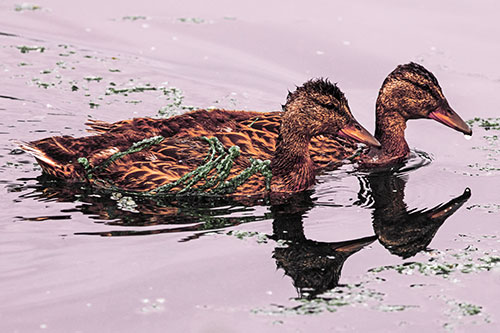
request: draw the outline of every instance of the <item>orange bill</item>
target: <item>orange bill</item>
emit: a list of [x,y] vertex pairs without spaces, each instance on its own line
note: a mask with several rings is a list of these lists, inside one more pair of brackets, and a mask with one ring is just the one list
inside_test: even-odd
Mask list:
[[442,106],[438,107],[435,111],[431,112],[428,117],[456,130],[468,135],[472,135],[472,130],[450,106],[445,102]]
[[376,240],[378,236],[370,236],[368,237],[360,238],[358,239],[340,242],[333,243],[331,244],[335,251],[339,252],[343,252],[354,253],[360,250],[364,247],[370,244]]
[[381,146],[380,142],[374,137],[364,128],[357,122],[353,121],[351,124],[341,129],[338,133],[339,136],[349,139],[372,146],[379,147]]
[[471,196],[471,190],[468,188],[466,188],[463,194],[458,197],[451,200],[448,203],[442,204],[432,209],[427,212],[427,216],[432,220],[441,220],[443,221],[457,211]]

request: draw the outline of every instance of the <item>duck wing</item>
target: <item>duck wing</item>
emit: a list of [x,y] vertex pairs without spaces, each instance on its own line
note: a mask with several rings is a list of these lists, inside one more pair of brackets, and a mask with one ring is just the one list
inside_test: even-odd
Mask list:
[[204,110],[202,109],[193,111],[180,115],[165,119],[149,118],[137,118],[111,123],[92,119],[86,122],[90,132],[101,133],[121,133],[131,131],[139,131],[145,134],[145,138],[154,135],[161,135],[165,137],[171,137],[177,135],[187,135],[198,136],[225,130],[233,130],[246,120],[256,117],[260,114],[259,112],[243,111],[231,111],[218,109],[210,110]]
[[[172,193],[195,193],[233,194],[252,195],[265,192],[267,188],[265,173],[258,171],[270,163],[252,159],[256,157],[271,157],[270,150],[260,150],[262,145],[259,140],[253,144],[248,133],[216,133],[213,137],[191,138],[183,138],[177,137],[165,139],[140,151],[125,155],[109,163],[104,162],[99,165],[92,165],[90,170],[91,174],[89,178],[95,185],[106,188],[137,192],[145,192],[149,195]],[[238,147],[237,142],[244,148]]]

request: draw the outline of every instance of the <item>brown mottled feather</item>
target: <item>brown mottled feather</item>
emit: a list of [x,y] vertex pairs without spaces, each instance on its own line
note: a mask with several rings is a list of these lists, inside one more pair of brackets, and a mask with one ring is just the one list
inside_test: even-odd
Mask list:
[[[371,148],[368,152],[352,159],[366,168],[400,163],[409,156],[410,150],[404,136],[406,121],[410,119],[429,118],[429,114],[443,104],[448,105],[444,95],[435,76],[422,66],[415,63],[400,65],[386,77],[380,89],[376,107],[376,131],[375,136],[383,146],[379,149]],[[242,130],[243,125],[267,134],[263,139],[270,140],[263,144],[274,148],[278,136],[282,112],[251,113],[237,113],[229,115],[226,110],[215,110],[214,116],[210,116],[201,109],[198,114],[193,114],[193,118],[186,118],[183,123],[194,128],[194,132],[209,135],[222,130],[238,132]],[[356,146],[350,143],[331,135],[325,135],[312,138],[309,147],[310,155],[317,169],[329,169],[338,167],[347,158],[351,158],[356,151]],[[140,120],[134,120],[105,125],[97,121],[90,125],[93,129],[103,131],[126,131]],[[161,132],[167,135],[182,135],[182,127],[165,126],[169,129]],[[146,127],[142,128],[146,133],[151,133],[152,128],[162,127],[156,120],[148,122]],[[251,140],[257,140],[256,136],[252,136]],[[197,116],[204,121],[197,121]]]
[[[311,159],[310,146],[322,149],[327,145],[335,152],[339,146],[326,143],[330,139],[327,135],[336,135],[346,126],[361,128],[351,114],[347,101],[340,89],[326,80],[310,80],[288,96],[284,111],[263,113],[242,111],[210,110],[198,110],[167,119],[137,118],[111,124],[93,120],[87,123],[92,131],[100,133],[93,136],[74,138],[67,136],[47,138],[26,144],[41,164],[46,173],[72,181],[87,180],[98,186],[115,186],[121,189],[133,191],[149,191],[173,182],[205,163],[209,148],[208,143],[199,137],[216,137],[227,150],[232,146],[240,146],[240,156],[236,158],[228,177],[228,181],[250,167],[250,159],[271,160],[270,166],[272,173],[271,192],[287,193],[305,190],[314,184],[317,167]],[[123,156],[101,169],[93,170],[91,179],[87,179],[84,167],[77,161],[82,157],[86,158],[91,168],[96,167],[117,152],[127,151],[134,143],[155,136],[165,137],[162,142],[140,151]],[[256,173],[244,184],[239,187],[233,195],[254,195],[266,192],[264,177]],[[312,137],[325,135],[318,143],[310,144]],[[321,156],[321,152],[313,152],[312,156]]]
[[[187,129],[180,127],[169,126],[167,121],[149,118],[139,118],[118,122],[104,126],[99,122],[94,121],[87,123],[92,129],[104,133],[122,133],[130,131],[134,127],[141,123],[143,127],[137,127],[145,138],[156,135],[160,131],[162,135],[169,134],[169,136],[206,136],[213,135],[223,139],[224,146],[238,145],[243,149],[248,141],[252,141],[255,145],[256,141],[260,141],[259,148],[267,152],[268,158],[272,155],[279,132],[282,111],[268,112],[250,112],[243,114],[237,111],[217,110],[197,110],[183,123],[193,127]],[[318,169],[332,169],[338,167],[345,158],[352,156],[356,149],[355,145],[330,136],[312,137],[309,147],[312,159]],[[210,121],[206,123],[194,121],[198,115],[203,115],[203,119],[211,119],[210,114],[215,112],[217,116],[217,122]],[[214,133],[221,130],[238,132],[227,136],[219,135]],[[248,138],[237,140],[242,131],[246,131]],[[255,152],[252,157],[257,159],[261,152]]]

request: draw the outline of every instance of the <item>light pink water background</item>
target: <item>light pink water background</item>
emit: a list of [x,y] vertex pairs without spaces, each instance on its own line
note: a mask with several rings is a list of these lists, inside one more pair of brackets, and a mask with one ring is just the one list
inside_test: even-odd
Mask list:
[[[53,135],[85,135],[84,123],[89,116],[111,122],[136,116],[153,116],[167,101],[159,94],[146,94],[128,99],[104,95],[107,81],[125,84],[132,77],[136,84],[171,85],[183,90],[185,104],[203,107],[212,106],[264,111],[280,109],[288,90],[313,77],[328,77],[342,88],[357,119],[369,129],[374,130],[374,107],[379,87],[386,75],[399,64],[415,60],[435,73],[452,107],[465,119],[500,116],[500,25],[498,18],[500,7],[496,1],[239,1],[38,1],[41,9],[15,11],[16,1],[0,2],[0,95],[18,99],[0,98],[0,177],[2,184],[0,208],[0,332],[200,332],[423,331],[498,332],[500,279],[499,270],[457,275],[451,279],[390,274],[375,288],[385,294],[385,303],[416,305],[404,311],[386,312],[373,305],[348,306],[336,312],[311,315],[255,313],[254,309],[269,309],[274,304],[293,306],[298,293],[271,257],[275,245],[213,233],[188,242],[179,242],[191,234],[185,232],[133,237],[94,237],[74,234],[122,229],[82,213],[78,202],[61,202],[21,197],[28,191],[20,185],[33,184],[40,172],[28,155],[10,155],[15,146],[10,139],[33,140]],[[410,173],[404,198],[409,208],[432,207],[462,193],[465,187],[471,187],[473,197],[441,227],[430,245],[431,249],[460,251],[471,244],[481,251],[498,255],[499,242],[500,166],[498,160],[498,141],[491,152],[473,148],[489,146],[484,136],[494,134],[477,127],[471,140],[433,121],[411,121],[405,134],[409,144],[434,156],[431,165]],[[303,218],[306,236],[317,241],[339,241],[372,235],[371,210],[349,205],[360,189],[355,177],[335,173],[321,176],[314,195],[319,201],[338,203],[340,207],[316,206]],[[376,242],[346,261],[340,283],[358,283],[372,267],[403,263]],[[482,307],[481,315],[468,317],[454,311],[451,301],[472,303]],[[272,219],[232,227],[239,230],[272,233]],[[16,46],[45,46],[45,52],[20,53]],[[268,211],[268,207],[257,207],[252,211],[259,216]],[[85,81],[87,76],[102,76],[103,82]],[[42,216],[55,217],[39,222],[25,220]],[[79,91],[71,92],[70,80],[78,83]],[[36,84],[41,81],[55,83],[46,89]],[[428,257],[419,253],[412,261],[426,261]],[[408,288],[414,283],[426,283],[423,289]],[[145,16],[138,20],[123,19],[128,16]],[[90,108],[89,103],[99,103],[99,108]],[[135,98],[141,103],[125,103]]]

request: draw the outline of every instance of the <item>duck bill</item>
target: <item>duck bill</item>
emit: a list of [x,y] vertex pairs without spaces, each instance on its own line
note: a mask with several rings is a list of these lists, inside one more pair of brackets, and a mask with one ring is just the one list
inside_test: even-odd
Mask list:
[[472,135],[472,130],[450,106],[445,102],[442,106],[438,107],[435,111],[431,112],[428,117],[437,121],[445,125],[463,133],[467,135]]
[[353,254],[354,253],[360,250],[366,246],[374,242],[377,238],[377,236],[368,236],[370,237],[366,237],[358,239],[340,242],[332,243],[331,245],[334,249],[335,251],[340,252],[345,252]]
[[357,122],[353,122],[353,123],[341,129],[338,133],[339,136],[349,139],[372,146],[379,147],[381,146],[380,142],[374,137],[364,128]]
[[434,208],[427,212],[427,216],[432,220],[441,220],[443,221],[450,216],[456,212],[471,196],[471,190],[468,188],[466,188],[463,194],[451,200],[447,203],[438,206]]

